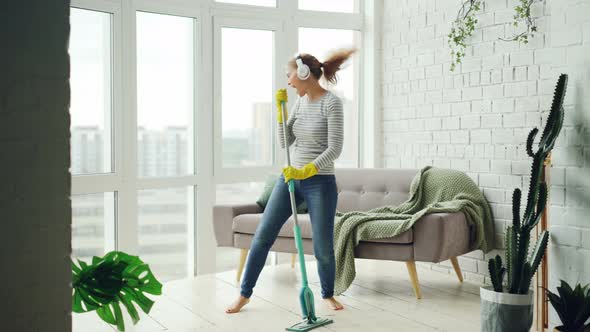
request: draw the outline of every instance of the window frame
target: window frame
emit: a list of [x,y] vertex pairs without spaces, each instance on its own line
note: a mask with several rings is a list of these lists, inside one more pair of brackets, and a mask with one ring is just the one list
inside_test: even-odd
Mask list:
[[281,48],[282,39],[282,26],[280,21],[271,19],[263,22],[243,18],[223,17],[214,18],[213,58],[218,60],[213,62],[214,101],[214,176],[227,183],[226,181],[236,182],[236,180],[242,180],[239,182],[247,182],[250,180],[260,180],[260,173],[264,174],[277,170],[274,162],[276,154],[276,127],[273,121],[271,127],[273,139],[271,145],[273,152],[271,155],[271,166],[233,167],[223,167],[223,157],[222,150],[223,146],[222,119],[222,106],[221,93],[222,89],[221,64],[221,57],[222,53],[221,44],[221,33],[223,28],[229,28],[271,31],[273,32],[273,42],[274,50],[273,58],[272,91],[269,91],[269,98],[272,106],[274,98],[273,93],[277,88],[278,73],[277,68],[277,50]]
[[[118,250],[117,238],[119,230],[118,223],[121,217],[118,197],[122,182],[121,172],[123,166],[121,162],[123,153],[121,144],[122,140],[122,73],[121,66],[122,62],[121,31],[121,21],[122,9],[119,3],[103,1],[72,0],[71,7],[81,9],[106,13],[111,15],[111,88],[111,105],[110,124],[105,123],[105,132],[109,133],[109,140],[111,144],[111,152],[110,156],[111,172],[104,173],[84,174],[72,176],[71,187],[71,195],[81,195],[114,192],[114,218],[113,222],[104,224],[104,251]],[[110,126],[108,132],[106,126]]]

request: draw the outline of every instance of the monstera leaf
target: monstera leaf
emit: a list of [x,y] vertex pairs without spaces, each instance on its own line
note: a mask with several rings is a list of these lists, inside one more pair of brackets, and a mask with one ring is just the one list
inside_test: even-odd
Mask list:
[[133,302],[145,313],[149,313],[154,302],[143,294],[146,293],[156,295],[162,294],[162,284],[155,278],[148,265],[137,256],[133,256],[119,251],[108,252],[103,258],[93,257],[91,266],[78,259],[79,267],[72,261],[73,282],[73,312],[80,313],[95,311],[101,319],[110,324],[116,325],[119,331],[125,331],[124,322],[121,308],[121,304],[126,308],[135,325],[140,318]]

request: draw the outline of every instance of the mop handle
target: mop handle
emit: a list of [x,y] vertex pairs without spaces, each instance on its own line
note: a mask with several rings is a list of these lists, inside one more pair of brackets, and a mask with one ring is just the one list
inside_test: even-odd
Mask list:
[[[286,109],[286,105],[285,101],[281,101],[282,108],[281,106],[282,117],[283,135],[285,146],[287,161],[287,165],[291,167],[291,163],[289,150],[287,136],[287,129],[286,124],[287,120]],[[291,179],[288,181],[288,185],[291,198],[291,205],[294,221],[296,228],[298,228],[298,221],[296,207],[294,192],[295,190],[294,185],[294,181],[295,180]]]
[[287,133],[286,124],[287,120],[286,109],[286,105],[285,101],[281,101],[282,108],[281,106],[282,118],[283,120],[281,124],[283,128],[283,134],[285,146],[287,161],[287,166],[291,166],[290,156],[289,149],[287,145]]
[[[288,182],[289,191],[290,195],[291,207],[294,220],[294,229],[295,241],[296,247],[298,251],[302,278],[302,284],[306,287],[308,283],[305,262],[303,251],[304,250],[302,242],[302,238],[300,228],[298,222],[294,190],[295,192],[294,184],[294,180],[290,179]],[[282,109],[281,108],[283,122],[282,120],[283,134],[284,140],[287,159],[287,165],[291,166],[290,156],[287,138],[287,129],[286,124],[287,120],[286,111],[286,103],[283,101],[281,101]]]

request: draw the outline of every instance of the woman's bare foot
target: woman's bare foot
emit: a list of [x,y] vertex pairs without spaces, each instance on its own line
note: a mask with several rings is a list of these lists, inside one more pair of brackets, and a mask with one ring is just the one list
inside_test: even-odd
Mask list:
[[343,305],[337,301],[334,297],[330,297],[332,298],[328,298],[324,299],[324,300],[330,309],[335,310],[341,310],[343,309]]
[[239,312],[244,305],[245,305],[249,302],[249,298],[243,297],[245,296],[240,295],[238,299],[230,306],[224,311],[227,313],[235,313]]

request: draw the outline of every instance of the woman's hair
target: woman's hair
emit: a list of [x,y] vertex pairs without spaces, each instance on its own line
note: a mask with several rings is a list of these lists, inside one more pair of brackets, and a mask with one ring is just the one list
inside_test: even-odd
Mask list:
[[[322,64],[316,57],[304,53],[300,54],[303,63],[307,65],[310,69],[311,74],[318,80],[323,76],[328,83],[336,84],[337,82],[336,72],[341,69],[340,67],[357,49],[339,49],[332,52]],[[296,70],[297,66],[294,58],[289,61],[289,65]]]

